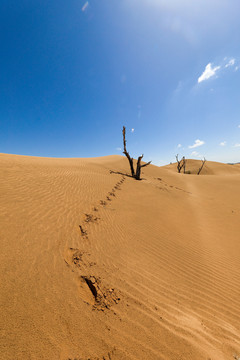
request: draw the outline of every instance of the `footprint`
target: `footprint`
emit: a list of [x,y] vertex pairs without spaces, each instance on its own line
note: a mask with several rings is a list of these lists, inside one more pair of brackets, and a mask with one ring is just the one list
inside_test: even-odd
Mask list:
[[83,220],[87,223],[91,222],[95,222],[99,220],[101,218],[94,216],[95,215],[85,213],[85,220]]
[[84,263],[83,258],[84,254],[86,254],[85,251],[80,251],[79,249],[75,248],[70,248],[66,251],[64,259],[68,266],[70,266],[74,265],[78,267],[81,267],[81,263],[82,265]]
[[[88,276],[82,275],[80,279],[80,291],[83,297],[84,294],[84,301],[89,303],[89,304],[93,305],[93,310],[97,310],[104,311],[111,308],[110,307],[114,304],[118,304],[120,300],[119,296],[118,296],[113,288],[108,289],[102,284],[101,279],[94,276]],[[86,299],[86,286],[88,287],[88,291],[87,300]]]
[[81,235],[87,239],[88,238],[87,233],[88,232],[84,229],[83,228],[80,224],[79,226],[81,234]]
[[84,277],[82,276],[81,275],[78,279],[78,289],[80,298],[86,303],[93,306],[95,305],[95,298],[92,292],[92,291],[89,290],[89,287]]
[[98,356],[96,358],[95,356],[93,357],[84,358],[80,357],[69,357],[65,360],[110,360],[114,359],[112,357],[114,354],[116,349],[114,346],[113,350],[109,351],[107,354]]

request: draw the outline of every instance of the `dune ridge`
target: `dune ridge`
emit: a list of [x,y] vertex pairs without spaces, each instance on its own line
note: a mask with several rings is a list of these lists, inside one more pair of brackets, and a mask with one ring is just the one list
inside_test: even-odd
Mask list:
[[18,359],[104,360],[131,359],[187,359],[225,360],[240,356],[240,240],[240,166],[208,162],[199,177],[193,174],[200,164],[196,161],[187,161],[191,175],[177,174],[175,163],[161,168],[151,165],[144,169],[141,182],[128,177],[129,172],[127,160],[122,156],[82,159],[56,159],[0,154],[1,221],[0,225],[1,253],[1,336],[0,357],[7,360]]

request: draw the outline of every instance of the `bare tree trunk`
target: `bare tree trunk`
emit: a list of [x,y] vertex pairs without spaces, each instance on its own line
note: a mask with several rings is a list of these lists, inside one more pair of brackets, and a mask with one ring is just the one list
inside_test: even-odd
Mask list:
[[136,179],[138,180],[140,179],[141,171],[141,160],[143,157],[143,155],[139,156],[138,158],[136,172]]
[[205,157],[203,161],[202,159],[202,164],[198,171],[197,175],[199,175],[201,172],[203,168],[206,161]]
[[135,173],[133,165],[133,157],[132,159],[126,149],[126,141],[125,136],[126,130],[124,126],[123,127],[123,132],[122,130],[123,135],[123,139],[124,149],[123,153],[125,154],[129,162],[131,170],[132,178],[133,176],[136,180],[140,180],[141,172],[141,168],[147,166],[152,162],[150,161],[143,165],[141,165],[141,161],[144,155],[143,154],[140,156],[138,158],[136,170],[136,175]]
[[181,171],[180,161],[178,159],[178,154],[176,155],[177,167],[178,173],[182,172]]
[[186,161],[185,157],[183,157],[184,163],[183,167],[184,169],[184,175],[186,172]]
[[125,137],[126,129],[124,125],[123,127],[123,131],[122,129],[123,137],[124,150],[123,152],[126,156],[129,162],[131,171],[132,177],[135,177],[135,173],[133,165],[133,158],[131,158],[129,153],[127,152],[126,147],[126,141]]
[[184,172],[185,174],[185,169],[186,161],[184,155],[183,157],[179,162],[178,158],[178,154],[176,155],[177,165],[178,173],[181,173],[181,170],[184,166]]
[[142,155],[138,157],[137,166],[136,172],[136,176],[135,176],[137,180],[140,180],[141,172],[141,168],[147,166],[152,162],[150,160],[148,163],[141,165],[141,161],[144,155],[142,153]]

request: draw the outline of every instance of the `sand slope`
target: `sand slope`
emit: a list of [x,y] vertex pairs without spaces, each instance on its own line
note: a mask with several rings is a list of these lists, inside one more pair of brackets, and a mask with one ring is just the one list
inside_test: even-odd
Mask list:
[[[200,173],[200,175],[224,175],[228,176],[233,174],[238,175],[240,170],[240,163],[232,165],[228,164],[226,164],[210,161],[206,161]],[[195,175],[199,172],[198,171],[202,164],[202,160],[197,160],[187,159],[186,162],[186,172],[191,172],[189,173]],[[172,164],[165,166],[165,169],[168,169],[174,171],[172,172],[176,172],[176,164]]]
[[[0,182],[1,300],[1,333],[0,358],[5,360],[22,359],[76,360],[179,359],[227,360],[240,355],[240,166],[206,162],[205,172],[213,176],[202,176],[177,174],[175,165],[159,168],[152,165],[144,169],[143,180],[138,182],[124,174],[129,172],[126,158],[119,156],[90,159],[48,159],[1,154],[0,159]],[[191,168],[197,168],[198,164],[192,161]]]

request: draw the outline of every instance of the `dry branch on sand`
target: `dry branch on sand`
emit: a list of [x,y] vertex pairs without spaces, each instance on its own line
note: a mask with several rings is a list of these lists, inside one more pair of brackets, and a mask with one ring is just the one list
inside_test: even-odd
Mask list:
[[126,139],[125,134],[126,136],[126,129],[124,125],[122,130],[123,136],[123,140],[124,150],[123,152],[126,156],[128,160],[130,165],[131,172],[132,178],[133,176],[136,180],[140,180],[141,173],[141,169],[146,166],[147,166],[152,162],[150,161],[142,165],[141,162],[142,159],[144,155],[139,156],[137,162],[136,172],[135,172],[133,164],[133,157],[132,159],[126,148]]
[[198,171],[197,175],[199,175],[201,172],[203,168],[206,161],[205,157],[203,161],[202,159],[202,164]]
[[183,156],[181,160],[178,159],[178,154],[176,155],[177,165],[178,173],[182,173],[181,172],[182,167],[184,170],[184,175],[186,172],[186,160],[184,156]]

